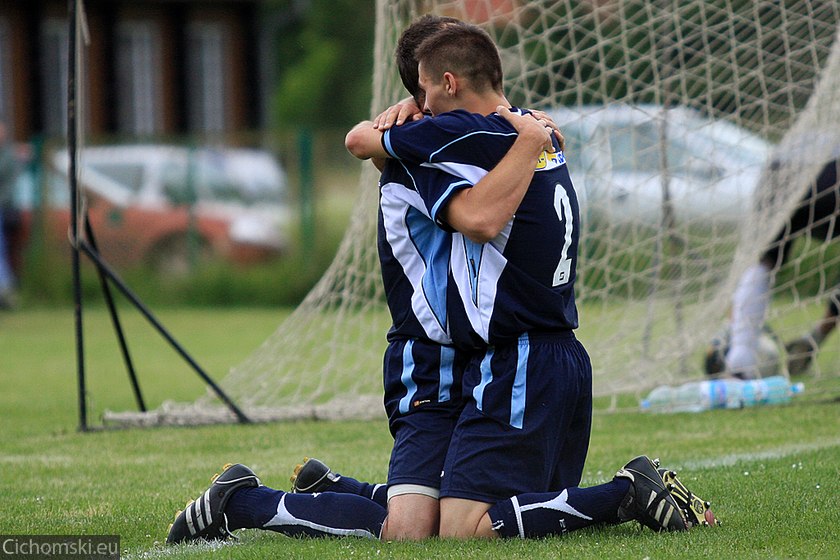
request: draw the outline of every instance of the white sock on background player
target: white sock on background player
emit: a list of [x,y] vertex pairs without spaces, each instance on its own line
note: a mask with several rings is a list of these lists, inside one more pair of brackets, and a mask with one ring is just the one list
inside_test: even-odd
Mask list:
[[751,267],[745,271],[733,296],[730,348],[726,356],[726,370],[731,373],[739,373],[749,377],[756,377],[758,340],[764,323],[769,300],[770,268],[760,263]]

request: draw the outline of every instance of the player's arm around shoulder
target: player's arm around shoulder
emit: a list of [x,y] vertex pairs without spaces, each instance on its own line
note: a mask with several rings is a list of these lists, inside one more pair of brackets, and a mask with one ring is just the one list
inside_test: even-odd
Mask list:
[[392,156],[385,149],[382,142],[384,133],[392,127],[419,120],[424,116],[421,110],[413,98],[407,98],[390,107],[378,115],[374,121],[362,121],[350,130],[345,138],[345,146],[351,154],[360,159],[369,159],[380,160]]
[[345,138],[345,147],[354,157],[364,160],[374,158],[385,158],[389,157],[382,143],[383,132],[375,127],[372,121],[362,121],[352,128],[347,134]]
[[471,188],[463,189],[454,195],[443,211],[443,219],[452,227],[474,242],[485,243],[495,238],[512,218],[527,191],[534,174],[536,163],[544,151],[553,151],[552,137],[555,132],[543,122],[530,116],[517,115],[500,106],[497,112],[512,124],[518,134],[517,139],[505,156],[492,171]]

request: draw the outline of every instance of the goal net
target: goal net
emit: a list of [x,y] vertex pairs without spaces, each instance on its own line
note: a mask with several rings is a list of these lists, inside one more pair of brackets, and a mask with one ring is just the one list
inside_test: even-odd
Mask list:
[[[710,341],[726,321],[732,295],[740,275],[758,260],[824,165],[840,155],[840,6],[833,0],[541,0],[461,0],[457,1],[377,0],[372,115],[405,96],[392,57],[400,31],[417,16],[430,12],[455,16],[486,28],[500,48],[505,72],[505,93],[514,105],[550,112],[567,135],[567,161],[581,200],[583,224],[577,290],[582,325],[578,333],[593,358],[595,396],[639,394],[656,385],[703,377],[702,357]],[[362,172],[357,206],[336,258],[317,286],[269,338],[220,382],[225,391],[252,419],[381,417],[381,367],[389,320],[381,285],[376,247],[377,174],[369,163]],[[769,321],[780,341],[802,335],[819,317],[840,276],[840,251],[804,230],[787,264],[774,270]],[[169,403],[145,417],[147,422],[209,422],[231,417],[211,393],[187,405]],[[840,368],[840,334],[827,340],[813,368],[813,375],[836,374]]]

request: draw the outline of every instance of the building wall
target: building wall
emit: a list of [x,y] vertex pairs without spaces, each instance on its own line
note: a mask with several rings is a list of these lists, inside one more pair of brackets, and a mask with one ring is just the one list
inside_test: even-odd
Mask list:
[[[81,75],[83,110],[78,114],[88,138],[107,137],[153,138],[167,136],[222,136],[265,127],[265,118],[260,113],[264,88],[253,87],[259,77],[257,0],[86,0],[84,6],[90,41],[85,50],[85,71]],[[16,140],[26,140],[37,134],[56,139],[66,135],[68,59],[68,0],[1,0],[0,5],[0,119],[7,121]]]
[[0,3],[0,119],[6,122],[10,131],[15,137],[19,137],[21,132],[31,130],[34,126],[31,113],[25,109],[33,94],[33,66],[30,61],[34,55],[28,36],[28,15],[23,8],[23,4],[5,3]]

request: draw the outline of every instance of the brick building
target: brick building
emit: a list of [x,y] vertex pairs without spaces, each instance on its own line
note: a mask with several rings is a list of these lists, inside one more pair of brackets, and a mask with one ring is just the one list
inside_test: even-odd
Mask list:
[[[267,124],[268,79],[266,75],[268,31],[261,25],[259,0],[84,0],[83,4],[90,40],[86,50],[86,70],[81,79],[85,109],[81,116],[87,136],[160,137],[170,135],[219,135],[262,128]],[[14,138],[21,141],[40,133],[49,139],[66,136],[67,119],[68,39],[70,35],[68,0],[3,0],[0,4],[0,119],[7,123]]]

